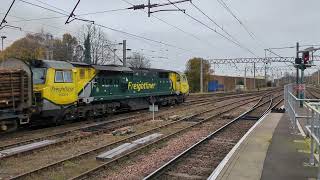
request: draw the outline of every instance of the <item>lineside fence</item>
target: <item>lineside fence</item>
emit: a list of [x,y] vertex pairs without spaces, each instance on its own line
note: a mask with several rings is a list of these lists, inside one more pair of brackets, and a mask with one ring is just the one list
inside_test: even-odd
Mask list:
[[[302,99],[298,98],[293,94],[297,93],[295,91],[296,84],[289,84],[284,87],[284,105],[285,109],[289,116],[290,121],[294,130],[297,130],[297,128],[302,126],[306,131],[308,136],[310,137],[310,159],[309,161],[312,166],[315,166],[315,147],[318,151],[318,161],[319,163],[320,137],[320,99]],[[318,172],[317,179],[320,180],[320,165],[318,165]]]

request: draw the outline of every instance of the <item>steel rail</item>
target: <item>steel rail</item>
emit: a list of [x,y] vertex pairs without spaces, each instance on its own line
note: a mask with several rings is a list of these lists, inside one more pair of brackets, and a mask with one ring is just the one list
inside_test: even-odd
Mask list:
[[[9,144],[3,145],[5,146],[0,146],[0,150],[16,147],[27,144],[39,141],[56,137],[60,137],[65,136],[74,132],[75,131],[79,131],[84,130],[90,128],[101,126],[106,126],[110,124],[110,125],[114,123],[123,121],[137,118],[142,116],[142,114],[138,114],[140,115],[134,115],[125,117],[117,118],[110,120],[105,121],[82,126],[81,126],[77,128],[72,128],[63,132],[58,132],[53,134],[35,138]],[[194,101],[190,104],[187,105],[193,105],[198,106],[210,104],[223,101],[229,98],[233,98],[235,97],[239,98],[243,97],[252,96],[252,94],[242,94],[240,95],[235,95],[219,97],[213,97],[209,99],[204,100],[202,99],[198,101]],[[88,136],[94,135],[100,132],[95,132],[97,133],[92,133]],[[6,156],[1,158],[0,159],[8,157],[12,157],[10,156]],[[148,115],[148,111],[144,114]],[[160,115],[155,116],[158,117],[162,115]],[[42,148],[49,147],[47,146],[46,146]],[[213,103],[212,99],[213,100],[215,101]],[[135,123],[137,122],[132,122]]]
[[232,124],[240,120],[246,115],[252,112],[266,104],[268,104],[268,106],[266,110],[260,115],[259,114],[259,119],[262,117],[271,110],[273,99],[277,98],[278,96],[274,98],[272,98],[268,101],[260,105],[257,105],[261,102],[258,102],[253,108],[242,114],[233,120],[226,124],[196,143],[186,150],[175,157],[165,164],[155,171],[144,178],[144,180],[155,179],[163,174],[171,167],[183,158],[197,147],[213,138],[214,136],[223,131],[227,128]]
[[[242,103],[232,108],[223,111],[218,113],[219,114],[212,115],[196,123],[178,131],[170,134],[155,141],[145,145],[141,147],[127,153],[119,157],[112,160],[87,171],[75,177],[70,178],[69,180],[75,180],[88,178],[103,169],[110,166],[111,164],[116,163],[126,158],[139,152],[152,146],[153,145],[158,144],[162,142],[170,139],[190,129],[198,126],[216,117],[218,117],[237,108],[254,101],[253,99],[253,101]],[[260,97],[259,101],[259,103],[261,99]],[[256,100],[258,100],[257,97]]]
[[[12,179],[22,179],[30,175],[35,174],[48,169],[56,167],[60,165],[64,162],[70,161],[74,160],[78,158],[81,158],[86,155],[89,155],[90,153],[102,151],[108,147],[113,146],[130,141],[132,140],[159,130],[161,129],[184,121],[195,117],[201,114],[212,111],[220,109],[231,105],[237,102],[242,102],[245,100],[238,100],[240,101],[233,102],[209,109],[203,111],[189,116],[184,117],[176,121],[171,122],[155,128],[148,130],[136,135],[129,137],[125,139],[114,142],[103,146],[80,154],[72,157],[68,158],[62,160],[39,168],[35,170],[24,173],[11,178]],[[250,97],[252,98],[248,98],[249,102],[257,100],[257,97]]]

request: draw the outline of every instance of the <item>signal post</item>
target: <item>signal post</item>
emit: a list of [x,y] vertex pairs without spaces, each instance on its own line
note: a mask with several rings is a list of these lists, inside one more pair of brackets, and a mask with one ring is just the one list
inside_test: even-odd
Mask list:
[[[314,58],[310,59],[310,52],[313,54],[315,51],[320,50],[320,48],[315,48],[311,47],[301,51],[299,51],[299,45],[297,42],[297,57],[295,60],[295,66],[297,69],[297,91],[299,92],[299,96],[296,97],[300,97],[298,98],[303,99],[305,98],[304,89],[305,91],[304,78],[304,70],[309,67],[314,66],[313,64],[312,66],[313,59]],[[301,71],[301,75],[299,80],[298,72],[299,68]],[[300,107],[304,106],[303,105],[303,101],[300,101]],[[300,52],[302,55],[302,57],[299,56]]]

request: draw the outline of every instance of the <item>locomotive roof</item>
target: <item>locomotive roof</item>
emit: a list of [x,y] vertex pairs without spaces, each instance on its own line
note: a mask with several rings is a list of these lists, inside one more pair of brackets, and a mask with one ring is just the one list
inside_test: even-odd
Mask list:
[[113,65],[90,65],[93,67],[98,70],[103,71],[107,71],[122,72],[132,72],[132,69],[128,68],[128,67]]
[[42,67],[52,68],[59,69],[71,69],[74,67],[79,66],[92,67],[98,70],[103,71],[123,72],[143,71],[156,72],[165,72],[169,73],[172,72],[176,72],[174,71],[161,69],[149,68],[132,68],[116,65],[96,65],[88,64],[84,62],[74,62],[70,61],[68,62],[64,61],[50,60],[36,60],[32,62],[33,66]]
[[50,68],[59,69],[72,69],[73,67],[73,65],[69,63],[64,61],[48,60],[36,60],[31,62],[33,66],[40,67]]
[[91,68],[91,65],[84,62],[79,62],[69,61],[69,63],[75,66],[90,66]]
[[98,70],[102,71],[106,71],[123,72],[132,72],[132,68],[131,70],[130,68],[116,65],[93,65],[82,62],[70,62],[72,65],[77,66],[85,66],[92,67]]
[[176,72],[174,71],[161,69],[149,68],[131,68],[134,70],[140,71],[138,70],[143,71],[158,72],[169,72],[167,73],[172,72]]

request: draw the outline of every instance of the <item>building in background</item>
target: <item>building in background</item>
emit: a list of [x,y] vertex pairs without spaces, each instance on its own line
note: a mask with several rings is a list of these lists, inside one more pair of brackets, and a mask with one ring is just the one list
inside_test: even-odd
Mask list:
[[[208,83],[208,90],[209,92],[218,91],[224,91],[229,92],[227,91],[244,90],[253,90],[254,88],[254,78],[252,77],[246,77],[246,81],[244,78],[245,77],[235,76],[228,76],[216,75],[212,75],[210,76],[210,80]],[[267,86],[266,79],[265,81],[264,77],[256,77],[256,87],[257,89],[262,88]],[[245,87],[244,82],[246,82],[246,86]]]

